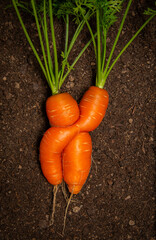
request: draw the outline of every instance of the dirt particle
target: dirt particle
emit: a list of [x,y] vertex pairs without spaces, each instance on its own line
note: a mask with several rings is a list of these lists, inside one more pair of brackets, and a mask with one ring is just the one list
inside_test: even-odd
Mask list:
[[71,82],[70,85],[71,88],[75,87],[74,86],[74,82]]
[[20,88],[20,84],[17,82],[15,82],[15,88],[18,89]]
[[72,83],[75,79],[71,74],[69,77],[69,79]]
[[12,98],[14,96],[10,93],[6,92],[5,94],[6,96],[7,101],[8,100]]
[[22,169],[22,166],[20,165],[17,167],[20,169]]
[[135,225],[135,221],[134,220],[130,220],[129,223],[130,226],[134,226]]
[[130,118],[129,121],[130,125],[131,123],[132,125],[133,119]]
[[91,66],[95,66],[97,64],[95,62],[91,62]]
[[11,61],[15,61],[15,57],[13,56],[10,57]]
[[82,206],[78,207],[79,206],[75,206],[73,209],[74,214],[75,213],[78,213],[80,210]]
[[131,197],[129,194],[125,199],[125,200],[129,200]]
[[7,79],[4,75],[3,80],[4,81],[8,80]]
[[154,141],[153,137],[149,137],[151,138],[149,140],[153,142]]
[[107,180],[108,185],[112,186],[113,185],[113,181],[110,179]]

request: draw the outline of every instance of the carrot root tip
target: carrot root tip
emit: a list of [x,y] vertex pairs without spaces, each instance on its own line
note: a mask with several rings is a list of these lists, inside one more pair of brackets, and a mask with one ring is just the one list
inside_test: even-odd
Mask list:
[[72,192],[68,201],[65,212],[64,219],[63,229],[62,234],[64,237],[65,228],[67,215],[68,209],[73,195],[73,192]]
[[53,201],[52,214],[50,219],[49,226],[52,226],[54,223],[55,207],[56,207],[56,195],[59,187],[57,186],[59,185],[55,185],[53,189]]

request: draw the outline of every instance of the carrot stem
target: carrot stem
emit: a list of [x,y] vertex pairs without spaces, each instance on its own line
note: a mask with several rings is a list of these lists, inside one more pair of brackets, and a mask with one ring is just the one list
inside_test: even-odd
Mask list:
[[23,30],[28,42],[30,45],[34,53],[34,54],[36,57],[41,68],[43,72],[45,77],[47,80],[49,84],[50,85],[46,70],[39,56],[33,43],[32,42],[28,33],[22,19],[16,4],[15,0],[12,0],[13,4],[14,7],[17,14],[18,18]]
[[39,24],[39,22],[37,14],[35,5],[35,1],[33,0],[31,0],[31,2],[32,6],[35,19],[38,32],[40,43],[41,47],[44,60],[46,70],[47,74],[48,80],[49,85],[53,93],[54,91],[55,93],[55,90],[52,83],[49,70],[47,61],[46,56],[46,55],[43,42],[41,31]]
[[102,40],[104,41],[102,43],[103,47],[103,51],[102,55],[103,53],[102,58],[102,67],[101,68],[103,72],[104,70],[105,63],[106,57],[106,40],[107,32],[105,27],[103,25],[103,36]]
[[106,77],[105,75],[106,80],[108,76],[113,67],[117,61],[120,57],[125,51],[132,42],[138,35],[148,23],[149,22],[150,22],[155,15],[151,15],[146,21],[134,35],[125,46],[120,52],[113,62],[108,71],[107,72]]
[[110,62],[112,58],[112,56],[114,52],[116,46],[120,35],[125,21],[127,15],[131,4],[132,2],[132,0],[129,0],[129,1],[127,6],[123,17],[116,37],[110,53],[105,69],[103,73],[103,76],[102,81],[100,85],[100,86],[104,87],[106,81],[106,77],[107,71],[109,67]]
[[57,51],[56,42],[54,29],[53,16],[52,1],[50,0],[49,1],[50,17],[50,21],[51,33],[53,45],[54,53],[55,70],[55,77],[57,89],[58,89],[58,80],[59,82],[58,75],[58,62]]
[[99,85],[99,83],[101,79],[101,45],[100,30],[100,21],[99,16],[100,18],[99,14],[99,10],[98,7],[96,13],[97,29],[97,72],[96,85]]

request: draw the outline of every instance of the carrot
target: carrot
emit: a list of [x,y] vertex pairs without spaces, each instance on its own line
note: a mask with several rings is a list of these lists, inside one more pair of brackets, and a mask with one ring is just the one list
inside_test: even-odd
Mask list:
[[48,181],[50,183],[53,185],[57,185],[61,183],[62,181],[62,168],[61,157],[61,153],[66,146],[71,140],[79,131],[78,127],[75,125],[73,125],[65,128],[57,127],[52,127],[47,130],[43,136],[43,137],[40,144],[40,158],[41,168],[44,175]]
[[106,90],[95,86],[91,86],[85,93],[81,100],[79,105],[80,111],[80,117],[76,124],[80,129],[81,132],[88,132],[92,131],[98,127],[102,120],[105,115],[108,104],[109,98],[108,94]]
[[62,93],[51,96],[47,99],[46,104],[46,112],[51,126],[54,126],[65,127],[73,124],[78,120],[79,116],[79,108],[77,103],[71,95],[67,93]]
[[63,176],[64,180],[68,185],[69,192],[75,194],[79,193],[87,178],[90,170],[91,164],[91,157],[92,147],[91,138],[88,132],[83,132],[78,134],[69,142],[69,143],[64,150],[62,155],[63,167]]

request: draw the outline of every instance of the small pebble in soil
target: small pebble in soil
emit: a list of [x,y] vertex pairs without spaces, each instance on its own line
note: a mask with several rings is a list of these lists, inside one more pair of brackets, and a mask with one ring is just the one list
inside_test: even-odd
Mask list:
[[95,62],[91,62],[91,66],[95,66],[97,64]]
[[11,61],[15,61],[15,57],[13,56],[10,57]]
[[71,82],[70,85],[71,88],[75,87],[74,86],[74,82]]
[[131,197],[129,194],[125,199],[125,200],[129,200]]
[[72,83],[75,79],[71,74],[69,77],[69,79]]
[[22,169],[22,166],[20,165],[19,164],[18,169]]
[[130,219],[129,224],[130,226],[134,226],[135,225],[135,221],[131,220]]
[[113,181],[110,179],[107,180],[108,185],[111,185],[109,186],[113,185]]
[[20,88],[20,84],[17,82],[15,82],[15,88],[18,89]]

